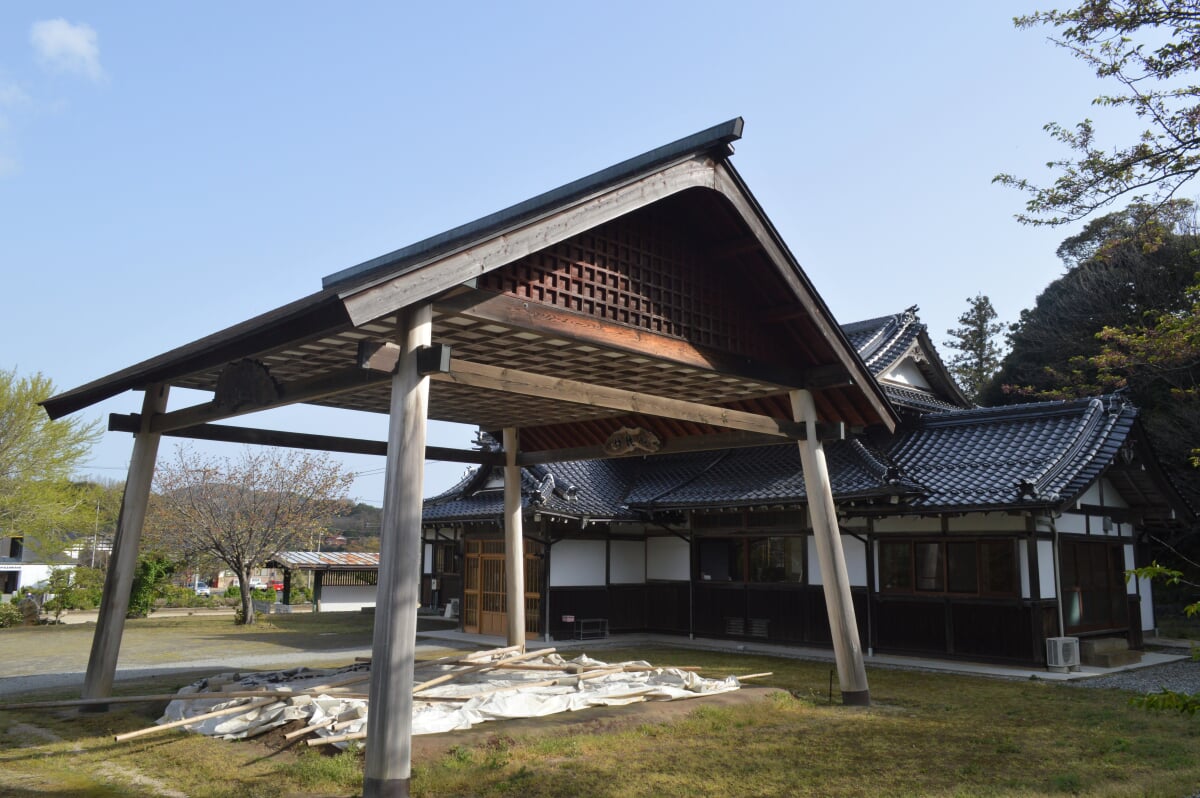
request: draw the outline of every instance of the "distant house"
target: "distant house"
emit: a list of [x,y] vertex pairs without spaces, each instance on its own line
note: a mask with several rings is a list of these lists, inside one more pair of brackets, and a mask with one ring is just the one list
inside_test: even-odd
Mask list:
[[[849,438],[826,447],[860,637],[865,650],[1020,663],[1046,663],[1046,639],[1065,635],[1119,637],[1136,649],[1157,622],[1150,583],[1123,574],[1144,561],[1145,534],[1186,522],[1193,516],[1156,464],[1137,421],[1137,410],[1120,396],[973,409],[950,378],[914,309],[842,327],[903,421],[896,431]],[[830,632],[796,445],[780,445],[696,453],[555,463],[523,469],[527,633],[559,638],[577,635],[585,618],[615,631],[649,631],[805,645],[829,645]],[[425,502],[424,603],[441,604],[458,597],[464,631],[503,635],[505,620],[502,470],[480,466],[450,490]]]
[[105,560],[111,551],[111,541],[105,539],[81,538],[71,544],[59,555],[49,558],[37,556],[25,544],[24,536],[11,533],[0,537],[0,594],[11,596],[27,588],[34,589],[44,585],[55,567],[83,565],[92,565],[98,557]]
[[317,611],[356,611],[375,606],[379,559],[379,553],[287,551],[279,553],[268,563],[269,567],[282,569],[284,574],[283,602],[287,603],[290,598],[292,581],[297,573],[309,573],[312,579],[313,602]]

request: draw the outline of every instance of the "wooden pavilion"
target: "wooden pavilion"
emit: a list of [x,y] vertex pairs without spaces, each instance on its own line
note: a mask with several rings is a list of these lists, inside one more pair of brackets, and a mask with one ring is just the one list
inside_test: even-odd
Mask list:
[[[524,644],[520,469],[523,465],[589,458],[694,451],[798,441],[842,690],[846,703],[870,702],[822,442],[870,427],[894,430],[896,414],[729,159],[743,123],[735,119],[664,146],[484,218],[327,277],[317,293],[50,399],[43,406],[56,419],[128,390],[145,392],[141,414],[112,418],[110,428],[136,435],[121,515],[84,688],[85,698],[110,696],[158,443],[163,435],[387,455],[364,795],[409,794],[413,657],[420,571],[423,464],[426,458],[504,464],[509,643]],[[283,433],[213,422],[298,402],[390,414],[387,442],[355,440],[308,432]],[[426,448],[428,417],[477,425],[504,441],[500,454]],[[167,409],[171,386],[211,391],[212,400],[188,407]]]

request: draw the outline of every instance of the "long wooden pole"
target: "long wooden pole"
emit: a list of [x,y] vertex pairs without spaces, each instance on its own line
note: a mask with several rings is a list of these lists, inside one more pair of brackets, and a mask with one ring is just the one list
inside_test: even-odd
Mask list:
[[789,393],[795,420],[807,424],[807,439],[798,442],[806,490],[840,684],[844,705],[870,705],[870,696],[840,533],[828,470],[822,444],[816,432],[817,416],[812,394],[806,390],[794,390]]
[[363,790],[364,798],[408,798],[411,773],[411,748],[416,627],[420,569],[422,500],[429,380],[417,373],[417,349],[431,344],[432,308],[428,304],[409,309],[401,326],[401,358],[392,382],[384,503],[381,526],[381,546],[370,681],[371,710],[369,714]]
[[525,646],[525,589],[523,531],[521,493],[521,469],[516,463],[519,444],[519,437],[517,428],[503,428],[503,445],[505,456],[504,481],[504,497],[507,618],[507,641],[509,645]]
[[[153,385],[146,390],[143,401],[141,431],[136,435],[103,592],[82,693],[86,699],[111,697],[125,620],[128,608],[142,530],[161,436],[148,430],[154,415],[165,411],[169,388],[165,385]],[[107,705],[99,703],[88,706],[90,711],[107,711]]]

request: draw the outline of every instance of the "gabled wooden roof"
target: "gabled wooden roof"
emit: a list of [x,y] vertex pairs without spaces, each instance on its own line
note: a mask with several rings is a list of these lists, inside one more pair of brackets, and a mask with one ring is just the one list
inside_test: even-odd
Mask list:
[[[320,292],[47,400],[45,409],[55,419],[122,392],[162,383],[214,392],[214,401],[158,416],[150,429],[178,435],[223,418],[298,401],[381,413],[388,410],[390,376],[359,367],[360,343],[396,340],[406,309],[432,302],[435,341],[452,347],[450,372],[433,376],[429,417],[489,428],[521,427],[523,452],[577,452],[602,445],[616,430],[639,427],[656,435],[666,451],[794,437],[786,391],[798,387],[812,389],[822,420],[894,429],[894,411],[727,157],[742,128],[740,118],[711,128],[454,230],[326,277]],[[660,399],[675,403],[665,416]]]

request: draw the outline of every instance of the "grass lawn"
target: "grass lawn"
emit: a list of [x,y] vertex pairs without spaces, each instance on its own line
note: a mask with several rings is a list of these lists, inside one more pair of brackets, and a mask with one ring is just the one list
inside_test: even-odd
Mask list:
[[[856,710],[828,702],[829,664],[735,654],[660,648],[589,651],[602,660],[646,659],[655,664],[701,665],[712,677],[773,670],[774,676],[753,683],[782,689],[774,697],[747,704],[716,708],[700,706],[678,720],[570,727],[556,724],[543,731],[509,733],[502,722],[487,724],[473,742],[415,761],[412,791],[415,796],[817,796],[1187,796],[1200,787],[1200,718],[1150,713],[1129,706],[1127,693],[1074,688],[1040,681],[1016,682],[891,670],[869,670],[874,706]],[[115,744],[111,735],[150,725],[163,708],[160,703],[123,705],[107,715],[58,710],[0,712],[0,795],[7,796],[315,796],[357,795],[362,782],[359,754],[327,755],[250,741],[229,743],[175,731]],[[181,685],[163,679],[120,686],[122,694],[168,692]],[[268,635],[310,631],[299,628],[258,631]]]

